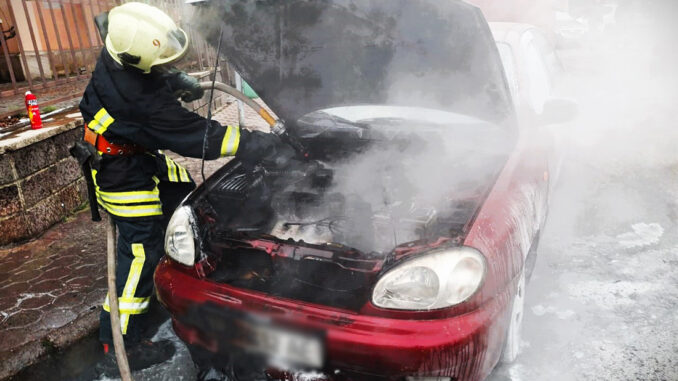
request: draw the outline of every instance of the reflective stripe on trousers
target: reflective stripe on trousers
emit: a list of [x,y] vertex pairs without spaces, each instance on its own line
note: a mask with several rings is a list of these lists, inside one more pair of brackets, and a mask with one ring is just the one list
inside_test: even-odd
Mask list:
[[157,185],[159,181],[156,177],[152,177],[156,184],[155,189],[148,191],[108,192],[102,191],[99,187],[96,180],[97,171],[92,169],[92,175],[94,182],[98,202],[108,213],[121,217],[142,217],[162,215],[162,204],[160,198],[160,193]]
[[[130,315],[137,314],[141,314],[147,312],[149,308],[150,297],[134,297],[146,257],[143,244],[136,243],[132,245],[132,251],[134,258],[131,264],[126,282],[121,296],[119,296],[118,302],[119,308],[121,329],[123,334],[126,334]],[[104,310],[110,312],[109,297],[107,295],[103,305]]]

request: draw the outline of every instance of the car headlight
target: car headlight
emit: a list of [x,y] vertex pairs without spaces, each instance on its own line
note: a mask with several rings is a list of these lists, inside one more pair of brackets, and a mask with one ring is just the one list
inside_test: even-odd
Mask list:
[[372,300],[373,304],[383,308],[405,310],[428,310],[449,307],[459,304],[466,300],[476,292],[483,282],[486,269],[485,260],[481,253],[471,247],[460,247],[434,251],[403,263],[390,270],[380,278],[373,291]]
[[195,254],[194,229],[193,230],[194,220],[191,208],[187,206],[183,206],[175,210],[168,224],[165,237],[165,251],[168,256],[184,265],[191,266],[195,264]]

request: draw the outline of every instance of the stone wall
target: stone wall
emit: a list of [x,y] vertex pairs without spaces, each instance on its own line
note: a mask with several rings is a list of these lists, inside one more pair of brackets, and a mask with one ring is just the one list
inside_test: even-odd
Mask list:
[[0,246],[37,236],[82,205],[86,200],[86,185],[77,162],[69,154],[68,150],[82,135],[82,122],[70,121],[54,127],[46,127],[22,139],[0,145]]

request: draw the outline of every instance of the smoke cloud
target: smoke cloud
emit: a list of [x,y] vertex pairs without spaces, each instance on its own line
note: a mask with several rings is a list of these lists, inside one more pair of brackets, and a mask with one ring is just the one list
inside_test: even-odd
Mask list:
[[564,148],[565,155],[560,179],[551,198],[548,221],[541,237],[536,268],[531,284],[527,288],[522,353],[517,362],[497,369],[490,380],[655,379],[675,379],[678,329],[673,311],[678,301],[676,264],[678,197],[678,132],[675,121],[678,102],[678,58],[675,48],[677,5],[674,1],[570,1],[569,14],[584,27],[580,35],[564,39],[559,35],[559,55],[566,71],[558,86],[558,94],[576,100],[579,106],[579,117],[570,124],[550,127]]

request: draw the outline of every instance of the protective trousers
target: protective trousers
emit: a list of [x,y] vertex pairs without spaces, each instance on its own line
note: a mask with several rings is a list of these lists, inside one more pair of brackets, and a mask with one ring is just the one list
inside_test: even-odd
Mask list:
[[[159,261],[164,254],[164,234],[166,226],[172,213],[182,200],[195,186],[194,182],[182,183],[177,183],[161,180],[158,185],[162,205],[163,215],[153,218],[123,219],[109,213],[109,217],[114,219],[118,232],[117,247],[116,285],[120,314],[121,329],[127,345],[133,345],[145,337],[145,332],[150,328],[147,316],[153,296],[153,273]],[[106,296],[100,318],[100,342],[112,344],[112,336],[109,301]]]

